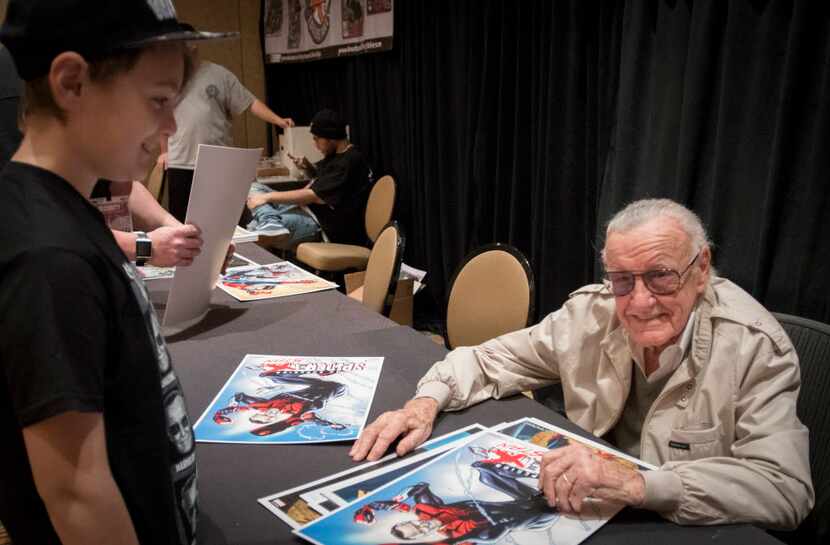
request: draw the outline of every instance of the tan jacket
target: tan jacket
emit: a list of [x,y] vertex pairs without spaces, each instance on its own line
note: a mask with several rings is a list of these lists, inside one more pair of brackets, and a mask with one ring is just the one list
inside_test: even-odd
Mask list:
[[[798,525],[812,508],[814,498],[808,458],[808,431],[795,414],[800,381],[798,359],[792,344],[776,320],[746,292],[727,280],[715,278],[698,303],[690,349],[648,412],[642,427],[641,459],[661,467],[644,473],[646,488],[645,506],[680,524],[707,524],[746,522],[789,529]],[[564,306],[534,326],[501,336],[476,347],[455,349],[444,360],[435,364],[419,382],[417,395],[436,398],[443,410],[457,410],[492,397],[499,398],[562,380],[568,419],[599,437],[611,430],[621,416],[631,385],[633,360],[625,333],[614,313],[614,297],[601,285],[588,285],[574,292]],[[688,449],[669,446],[687,443]]]

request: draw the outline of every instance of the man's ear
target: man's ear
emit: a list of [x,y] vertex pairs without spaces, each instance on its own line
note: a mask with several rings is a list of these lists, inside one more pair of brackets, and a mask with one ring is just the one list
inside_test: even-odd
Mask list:
[[67,112],[76,111],[79,107],[82,93],[89,80],[88,76],[89,66],[86,60],[76,52],[63,52],[53,59],[48,77],[50,89],[55,103],[62,111]]
[[698,268],[699,274],[697,280],[697,289],[698,293],[704,293],[711,271],[711,250],[707,244],[701,251],[696,266]]

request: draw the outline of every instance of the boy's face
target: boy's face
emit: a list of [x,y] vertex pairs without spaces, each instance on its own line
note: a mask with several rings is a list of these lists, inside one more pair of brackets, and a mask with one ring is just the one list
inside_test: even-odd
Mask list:
[[184,52],[180,46],[165,46],[146,50],[132,69],[102,82],[87,82],[88,88],[84,96],[82,109],[68,121],[76,143],[76,150],[95,176],[112,180],[124,180],[143,179],[152,166],[159,151],[160,139],[169,137],[177,129],[173,113],[182,86],[184,71]]

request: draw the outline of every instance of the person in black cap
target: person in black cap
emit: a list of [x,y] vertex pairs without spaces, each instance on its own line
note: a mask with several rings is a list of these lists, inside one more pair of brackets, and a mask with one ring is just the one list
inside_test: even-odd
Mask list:
[[247,204],[255,218],[247,228],[265,233],[284,227],[288,228],[292,236],[290,246],[313,237],[320,227],[331,242],[347,244],[365,244],[367,239],[363,221],[367,199],[372,180],[372,172],[362,153],[347,139],[346,124],[337,113],[329,109],[323,109],[313,117],[310,128],[316,146],[325,157],[313,165],[305,158],[291,158],[312,180],[305,188],[289,191],[274,191],[260,183],[253,183]]
[[198,32],[182,27],[169,0],[10,0],[0,36],[25,83],[22,143],[0,175],[0,217],[0,369],[0,434],[4,439],[0,454],[0,516],[14,543],[65,544],[145,543],[182,545],[195,543],[196,465],[194,449],[184,452],[171,441],[164,399],[182,394],[154,310],[132,264],[118,247],[101,214],[86,200],[98,179],[131,180],[143,177],[154,161],[161,136],[175,131],[173,108],[188,77],[188,53],[183,41],[226,37],[230,35]]

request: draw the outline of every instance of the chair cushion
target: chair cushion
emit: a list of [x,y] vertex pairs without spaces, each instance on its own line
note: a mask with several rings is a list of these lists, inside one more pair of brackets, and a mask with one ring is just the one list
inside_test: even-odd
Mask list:
[[297,248],[297,259],[318,271],[340,271],[348,269],[365,269],[369,259],[370,249],[361,246],[331,243],[302,243]]

